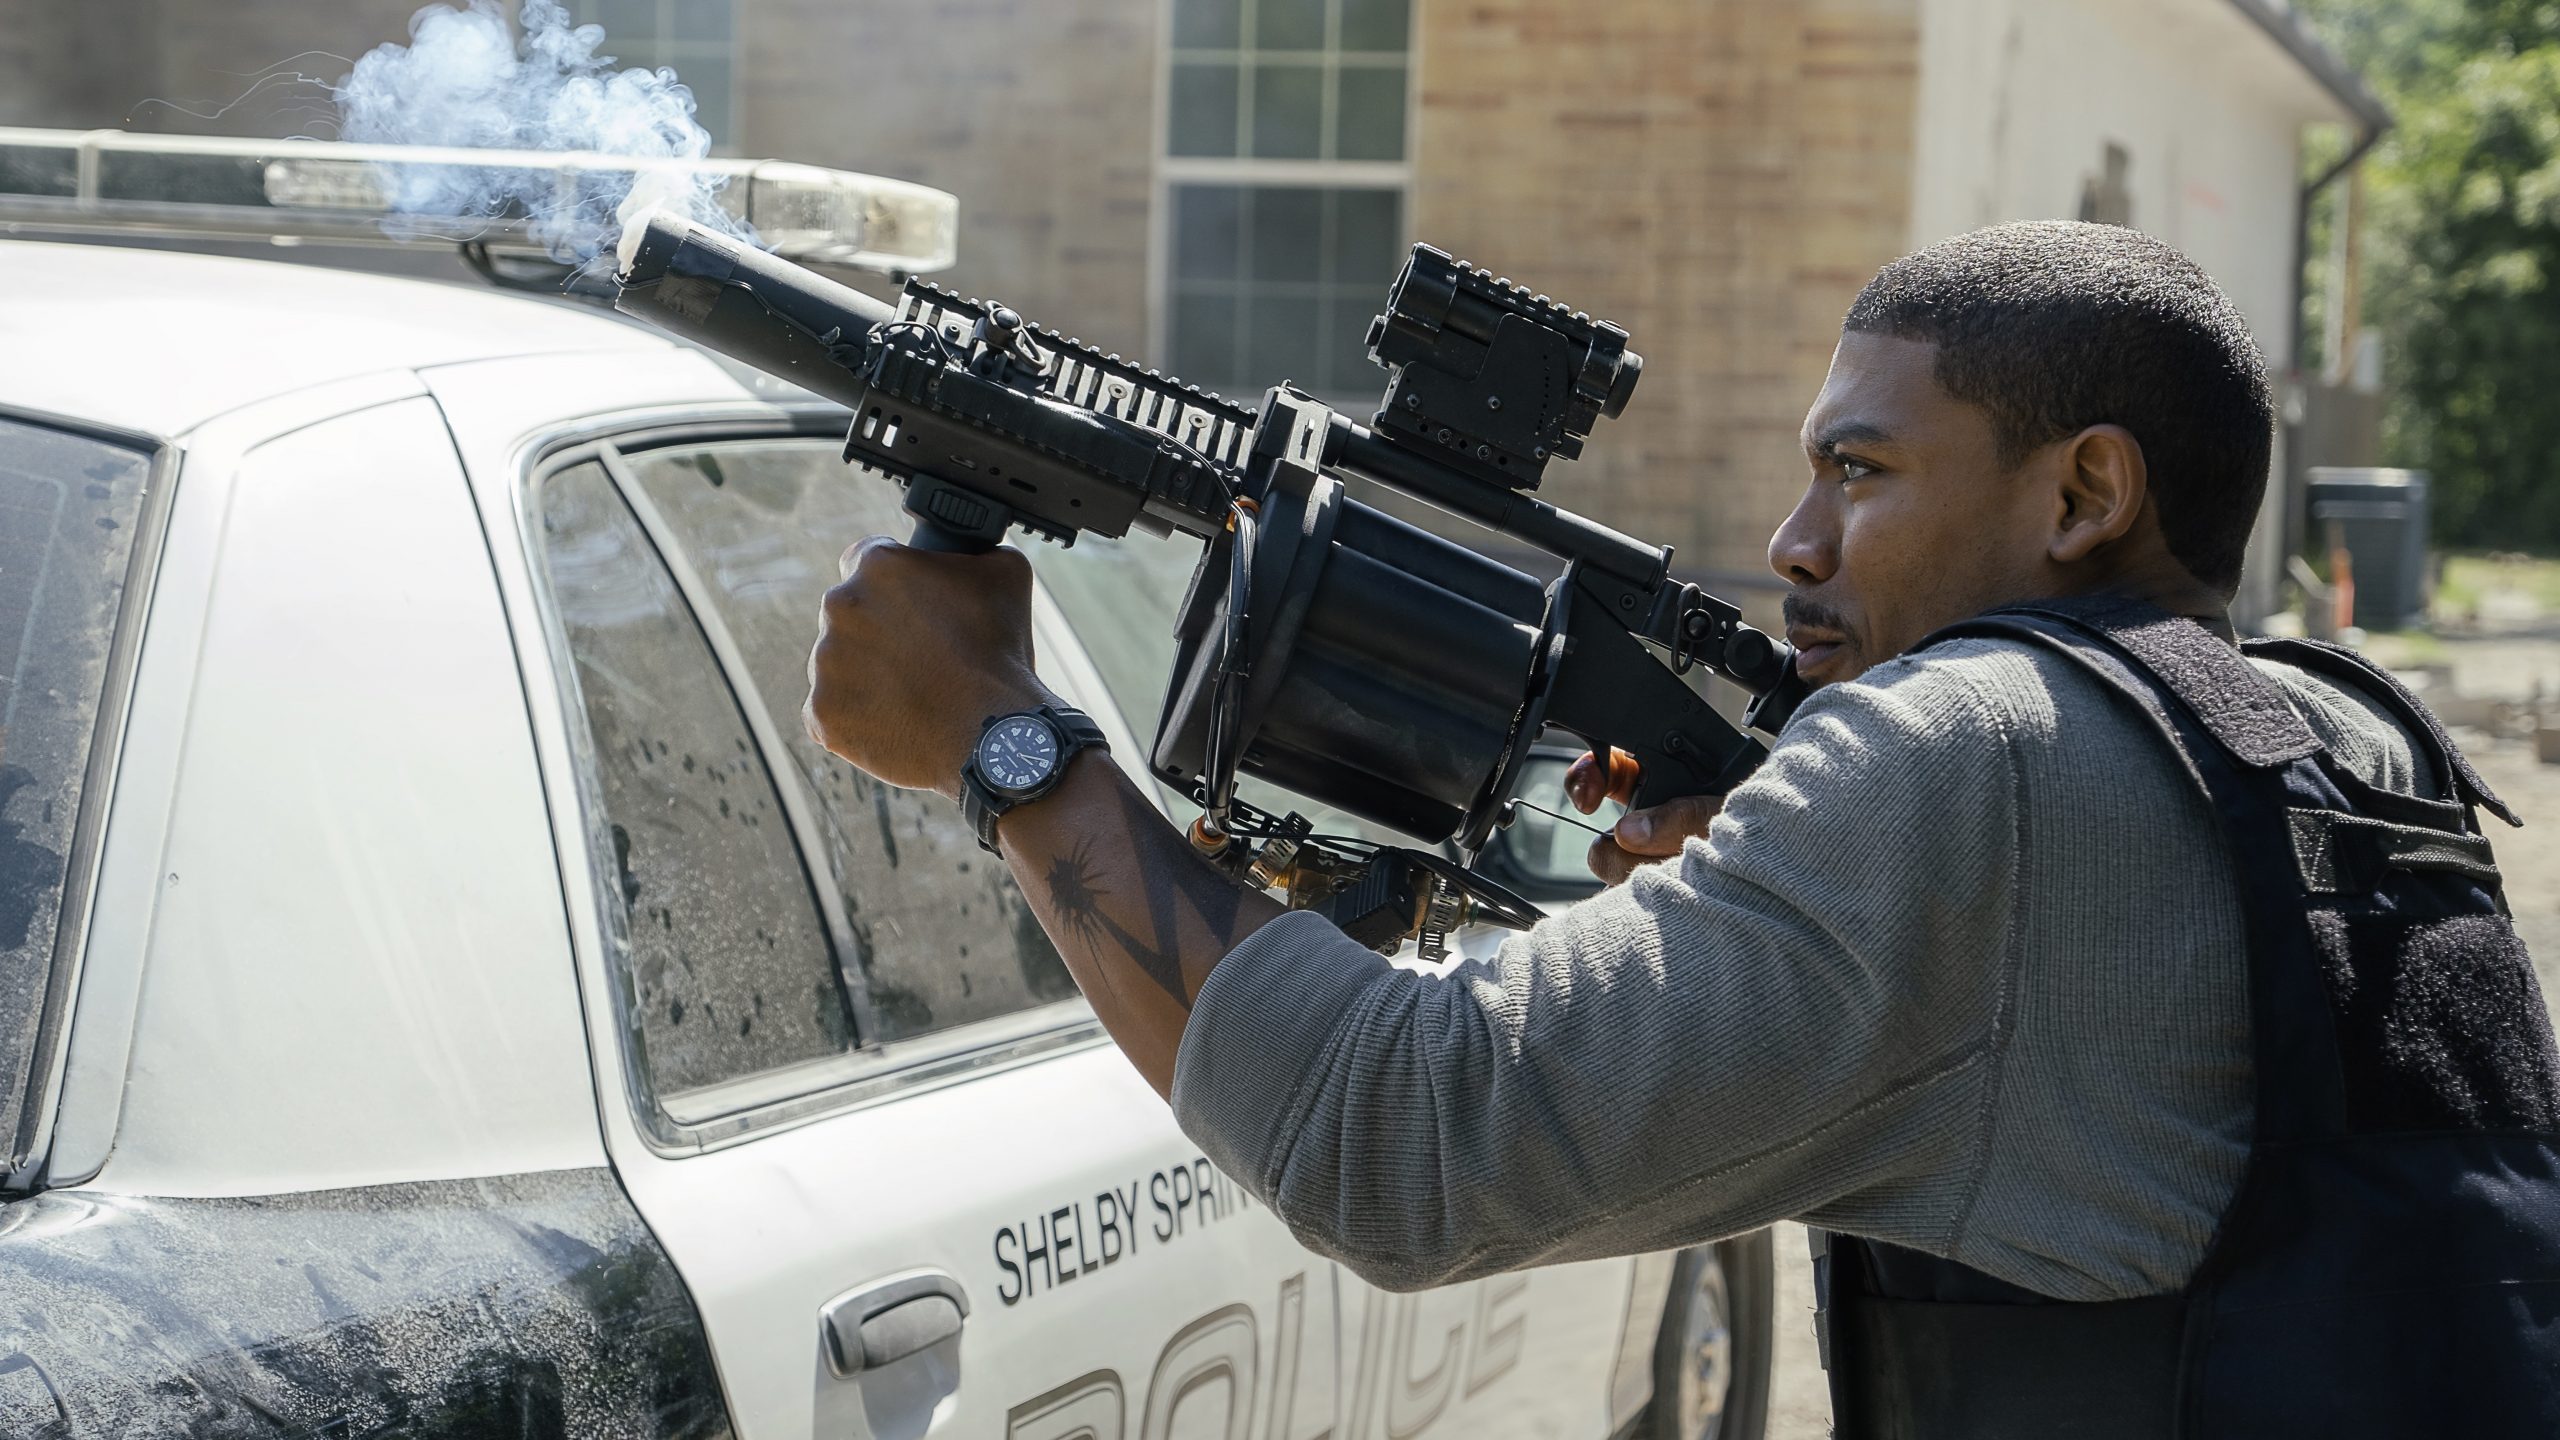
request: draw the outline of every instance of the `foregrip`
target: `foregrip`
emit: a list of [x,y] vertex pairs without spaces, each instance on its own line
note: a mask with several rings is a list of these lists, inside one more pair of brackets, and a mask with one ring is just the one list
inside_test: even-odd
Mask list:
[[981,537],[955,532],[927,519],[919,519],[905,543],[912,549],[943,553],[978,554],[994,549],[994,544]]

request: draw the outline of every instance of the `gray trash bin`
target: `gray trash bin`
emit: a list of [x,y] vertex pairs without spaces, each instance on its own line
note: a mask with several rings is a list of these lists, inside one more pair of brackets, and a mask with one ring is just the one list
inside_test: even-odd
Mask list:
[[2309,470],[2307,490],[2313,546],[2325,548],[2328,521],[2340,522],[2351,558],[2355,590],[2353,623],[2367,630],[2396,630],[2424,619],[2426,595],[2429,489],[2426,472],[2377,468],[2315,467]]

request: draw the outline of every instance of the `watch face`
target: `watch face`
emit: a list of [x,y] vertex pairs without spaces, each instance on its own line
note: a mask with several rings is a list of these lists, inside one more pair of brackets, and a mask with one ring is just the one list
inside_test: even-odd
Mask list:
[[996,791],[1018,793],[1032,790],[1048,779],[1058,762],[1058,739],[1048,725],[1035,716],[1016,715],[1000,719],[984,733],[975,752],[979,773]]

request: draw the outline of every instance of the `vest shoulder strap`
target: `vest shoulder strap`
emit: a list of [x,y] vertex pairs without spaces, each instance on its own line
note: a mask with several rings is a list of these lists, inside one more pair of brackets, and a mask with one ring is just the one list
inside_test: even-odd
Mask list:
[[[2020,639],[2075,663],[2148,719],[2214,813],[2234,871],[2248,946],[2256,1135],[2291,1140],[2342,1134],[2345,1111],[2340,1061],[2327,996],[2315,966],[2297,950],[2309,941],[2302,911],[2308,891],[2287,817],[2292,767],[2315,768],[2325,749],[2281,693],[2233,648],[2194,623],[2143,605],[2111,611],[2075,602],[2066,608],[2042,604],[1997,610],[1945,628],[1926,640],[1981,635]],[[2205,687],[2224,683],[2261,704],[2221,703]],[[2151,657],[2175,651],[2177,658],[2166,665]]]
[[1979,618],[1943,628],[1922,641],[1922,647],[1967,635],[2018,633],[2016,626],[1997,624],[2003,617],[2059,623],[2126,654],[2176,698],[2214,741],[2247,768],[2272,770],[2324,750],[2321,742],[2279,689],[2234,649],[2193,621],[2170,614],[2146,602],[2108,595],[2039,601],[1996,609]]
[[2437,719],[2397,677],[2368,657],[2341,647],[2304,639],[2266,638],[2244,642],[2243,653],[2297,666],[2377,699],[2419,741],[2433,762],[2435,771],[2462,802],[2484,808],[2513,827],[2523,822],[2486,784]]

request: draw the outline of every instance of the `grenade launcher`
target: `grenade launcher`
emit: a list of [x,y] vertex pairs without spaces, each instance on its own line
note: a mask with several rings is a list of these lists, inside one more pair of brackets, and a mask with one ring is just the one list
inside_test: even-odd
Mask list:
[[[1649,545],[1536,498],[1548,462],[1575,458],[1598,421],[1620,415],[1642,372],[1627,332],[1417,244],[1367,334],[1368,354],[1389,376],[1383,402],[1365,426],[1284,382],[1251,409],[1029,323],[1011,310],[910,279],[894,307],[681,219],[653,216],[626,237],[617,308],[844,405],[851,413],[844,458],[901,484],[919,548],[984,551],[1016,528],[1064,545],[1081,534],[1186,533],[1205,545],[1176,625],[1176,658],[1148,765],[1204,809],[1192,840],[1238,878],[1328,914],[1353,936],[1384,950],[1413,937],[1433,956],[1457,923],[1529,924],[1535,911],[1468,867],[1502,822],[1528,748],[1551,726],[1639,761],[1635,805],[1731,789],[1766,756],[1763,745],[1714,710],[1683,675],[1699,666],[1749,692],[1744,726],[1775,734],[1805,693],[1786,645],[1743,623],[1737,607],[1671,575],[1671,548]],[[1342,476],[1362,476],[1562,560],[1559,578],[1543,582],[1345,495]],[[1238,771],[1461,855],[1345,843],[1237,800]]]

